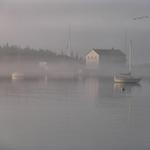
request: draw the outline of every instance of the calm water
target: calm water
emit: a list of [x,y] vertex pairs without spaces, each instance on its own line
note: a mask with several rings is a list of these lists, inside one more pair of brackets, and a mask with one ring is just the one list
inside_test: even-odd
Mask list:
[[150,148],[150,81],[141,81],[140,85],[132,86],[125,86],[125,91],[121,92],[121,85],[114,85],[110,79],[89,78],[82,80],[58,80],[45,82],[43,81],[17,81],[15,82],[1,81],[0,86],[0,150],[149,150]]

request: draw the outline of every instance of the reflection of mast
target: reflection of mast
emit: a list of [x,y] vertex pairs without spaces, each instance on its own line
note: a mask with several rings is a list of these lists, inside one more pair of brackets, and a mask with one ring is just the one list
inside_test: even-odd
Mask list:
[[130,98],[129,100],[128,111],[128,122],[130,125],[131,119],[132,107],[132,103]]

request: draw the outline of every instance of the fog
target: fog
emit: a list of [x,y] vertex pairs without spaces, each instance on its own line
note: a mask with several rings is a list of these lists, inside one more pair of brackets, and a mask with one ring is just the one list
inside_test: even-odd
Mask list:
[[46,63],[44,62],[34,62],[30,61],[26,62],[25,61],[19,62],[6,62],[6,61],[0,63],[1,72],[0,73],[0,79],[12,79],[12,74],[17,73],[17,74],[21,74],[23,75],[23,79],[28,80],[35,80],[60,79],[71,79],[78,78],[81,73],[81,69],[83,72],[85,68],[83,64],[69,62],[63,61],[59,62],[53,61],[55,62],[49,62],[44,65],[40,65],[40,63]]
[[79,55],[84,55],[92,48],[118,48],[122,50],[126,53],[129,51],[125,48],[125,32],[128,40],[133,40],[133,44],[135,52],[134,57],[134,64],[149,63],[150,47],[149,38],[150,40],[150,30],[149,28],[150,22],[149,18],[142,19],[137,20],[133,20],[134,17],[143,16],[149,16],[150,12],[149,8],[150,2],[146,1],[137,1],[133,0],[129,1],[124,0],[118,1],[120,0],[106,0],[108,1],[100,0],[79,0],[75,1],[63,0],[49,0],[37,0],[25,0],[4,0],[0,2],[0,17],[1,21],[0,28],[0,43],[4,44],[7,42],[11,44],[16,44],[24,47],[29,46],[36,48],[50,49],[54,51],[60,52],[62,49],[66,52],[66,45],[68,38],[68,27],[71,26],[71,42],[72,50],[81,54]]
[[[99,66],[95,65],[87,65],[83,63],[64,61],[53,61],[49,62],[41,61],[43,62],[27,61],[19,61],[21,62],[15,61],[1,61],[0,64],[1,71],[0,74],[0,79],[3,79],[12,80],[12,74],[16,73],[18,74],[22,74],[23,76],[23,80],[51,80],[58,80],[60,79],[73,80],[75,79],[80,80],[88,78],[98,77],[103,78],[112,79],[114,74],[117,73],[126,73],[129,71],[128,68],[128,64],[117,65],[113,64],[102,64],[102,62]],[[138,65],[133,67],[132,73],[137,75],[141,77],[144,79],[150,78],[149,73],[150,75],[150,66],[148,65],[144,65],[140,66]],[[20,81],[19,77],[17,80],[19,79]]]

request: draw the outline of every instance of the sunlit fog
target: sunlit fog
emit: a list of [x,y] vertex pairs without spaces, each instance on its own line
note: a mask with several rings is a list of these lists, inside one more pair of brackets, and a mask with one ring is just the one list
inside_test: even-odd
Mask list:
[[150,1],[146,0],[0,0],[0,134],[0,150],[150,150],[150,48]]
[[1,20],[0,29],[0,42],[2,45],[8,43],[24,47],[29,46],[33,48],[41,48],[51,50],[58,53],[63,49],[67,54],[66,46],[67,47],[69,25],[71,29],[71,47],[73,51],[78,53],[83,56],[92,48],[112,48],[112,47],[120,49],[127,54],[128,50],[127,41],[133,40],[133,45],[135,53],[134,56],[134,62],[139,64],[144,63],[149,63],[149,59],[150,49],[149,51],[150,43],[149,45],[150,32],[149,28],[150,22],[149,18],[145,18],[136,20],[133,20],[133,18],[141,16],[149,16],[150,12],[149,7],[150,3],[146,0],[142,1],[137,1],[133,0],[129,1],[121,0],[122,1],[114,0],[115,1],[109,0],[106,1],[102,0],[99,1],[95,0],[79,0],[75,1],[63,0],[49,0],[51,1],[46,0],[42,1],[30,0],[25,1],[25,0],[4,0],[0,2],[0,16]]

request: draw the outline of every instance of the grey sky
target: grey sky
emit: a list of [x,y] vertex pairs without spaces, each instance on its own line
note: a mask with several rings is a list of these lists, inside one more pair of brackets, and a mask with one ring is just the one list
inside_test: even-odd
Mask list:
[[46,48],[59,51],[63,48],[65,50],[68,37],[68,33],[69,25],[71,26],[71,36],[72,48],[75,52],[79,51],[83,54],[87,52],[90,48],[119,48],[123,50],[127,53],[127,50],[125,50],[125,33],[126,33],[128,41],[132,39],[133,40],[134,52],[135,53],[134,58],[136,63],[150,62],[149,58],[150,54],[150,18],[136,21],[131,19],[137,16],[150,16],[150,2],[147,0],[102,0],[0,0],[0,17],[1,21],[0,28],[0,43],[3,44],[7,42],[11,44],[15,44],[23,46],[29,46],[37,48]]

